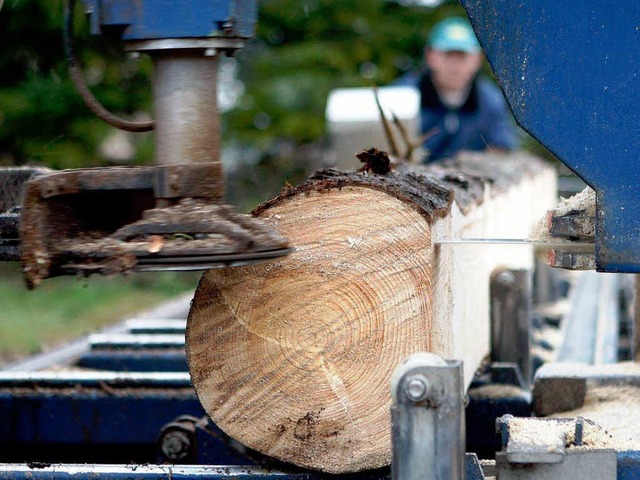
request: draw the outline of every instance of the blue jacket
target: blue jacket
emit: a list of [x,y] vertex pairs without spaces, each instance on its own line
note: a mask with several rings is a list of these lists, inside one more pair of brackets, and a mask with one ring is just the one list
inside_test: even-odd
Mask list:
[[421,117],[421,133],[432,132],[431,136],[425,140],[424,147],[429,151],[424,163],[454,156],[462,150],[481,151],[490,148],[510,150],[518,146],[518,141],[510,112],[500,90],[491,81],[479,77],[475,79],[466,101],[458,109],[449,109],[441,101],[433,85],[428,71],[421,75],[417,82],[421,97],[420,113]]

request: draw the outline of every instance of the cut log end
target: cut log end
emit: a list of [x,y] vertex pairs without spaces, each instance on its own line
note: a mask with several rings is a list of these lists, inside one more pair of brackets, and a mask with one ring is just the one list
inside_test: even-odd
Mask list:
[[[380,191],[361,187],[346,187],[329,195],[316,192],[290,199],[266,211],[264,218],[297,247],[291,257],[276,263],[229,270],[213,270],[206,273],[194,299],[187,331],[188,357],[199,399],[213,420],[230,436],[263,453],[298,465],[334,473],[358,471],[387,465],[390,460],[390,406],[389,383],[393,368],[413,352],[429,350],[431,254],[429,229],[422,215],[403,202]],[[360,445],[363,435],[368,439],[367,445]]]
[[544,211],[554,205],[555,185],[553,171],[535,158],[520,155],[512,157],[475,156],[448,164],[394,171],[386,175],[321,171],[300,187],[288,189],[253,212],[289,240],[296,250],[290,256],[275,263],[206,272],[196,292],[188,320],[186,343],[188,366],[200,401],[211,418],[227,434],[254,450],[289,463],[330,473],[355,472],[389,465],[391,459],[390,422],[390,379],[396,366],[415,352],[425,351],[465,361],[465,385],[469,384],[474,370],[489,352],[489,277],[496,267],[531,268],[533,252],[526,247],[459,247],[433,247],[436,239],[473,237],[522,238]]

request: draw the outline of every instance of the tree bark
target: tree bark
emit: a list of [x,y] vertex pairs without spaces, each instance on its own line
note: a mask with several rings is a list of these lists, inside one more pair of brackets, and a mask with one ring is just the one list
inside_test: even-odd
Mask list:
[[489,277],[495,267],[532,268],[533,252],[528,246],[437,245],[439,239],[473,237],[526,238],[533,223],[555,202],[555,173],[541,161],[523,154],[466,156],[454,162],[424,167],[404,167],[386,175],[322,170],[300,187],[288,189],[253,212],[290,240],[296,251],[281,262],[205,272],[195,295],[188,320],[186,344],[190,373],[200,401],[216,424],[233,438],[266,455],[304,467],[333,473],[354,472],[390,464],[390,377],[397,365],[414,352],[425,351],[465,361],[465,385],[469,385],[474,371],[489,353]]

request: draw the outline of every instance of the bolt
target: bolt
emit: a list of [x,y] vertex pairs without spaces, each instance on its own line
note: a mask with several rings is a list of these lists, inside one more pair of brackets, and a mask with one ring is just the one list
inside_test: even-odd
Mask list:
[[235,25],[235,23],[233,19],[228,19],[230,20],[223,21],[219,23],[220,27],[220,29],[224,31],[226,33],[232,33],[232,31]]
[[188,456],[191,446],[191,440],[188,434],[182,431],[176,430],[171,430],[162,437],[161,448],[162,453],[170,460],[181,460]]
[[417,375],[410,378],[407,382],[405,388],[405,392],[407,396],[411,401],[418,402],[423,400],[427,397],[428,391],[428,383],[425,377],[421,375]]

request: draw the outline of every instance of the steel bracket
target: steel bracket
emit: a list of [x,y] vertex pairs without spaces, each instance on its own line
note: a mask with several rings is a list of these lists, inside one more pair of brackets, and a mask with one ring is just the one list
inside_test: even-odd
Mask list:
[[617,473],[617,452],[613,449],[588,447],[586,440],[587,434],[585,428],[588,423],[591,436],[606,435],[594,422],[581,418],[552,418],[548,419],[528,418],[515,418],[509,414],[497,420],[497,429],[502,439],[502,451],[496,455],[497,476],[502,480],[542,480],[596,478],[600,480],[615,480]]
[[439,480],[452,480],[462,478],[464,474],[465,444],[464,413],[464,387],[461,361],[446,361],[436,355],[428,353],[416,353],[410,357],[397,368],[392,377],[391,388],[393,403],[391,410],[393,451],[392,456],[392,477],[396,479],[413,480],[428,478]]

